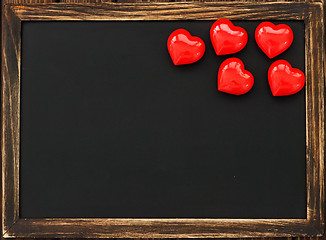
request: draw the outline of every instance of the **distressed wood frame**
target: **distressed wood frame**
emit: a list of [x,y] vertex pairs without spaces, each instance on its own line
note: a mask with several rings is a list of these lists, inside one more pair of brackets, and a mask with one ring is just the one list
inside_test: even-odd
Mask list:
[[[265,1],[261,2],[236,0],[236,1],[190,2],[170,2],[128,3],[110,2],[99,4],[23,4],[13,5],[7,4],[4,9],[2,41],[1,118],[2,189],[1,197],[2,203],[2,238],[22,237],[27,238],[190,238],[232,238],[255,237],[315,237],[324,235],[324,130],[325,66],[324,15],[323,2],[305,2],[289,1],[273,2]],[[120,21],[135,20],[215,20],[221,18],[227,18],[233,20],[304,20],[305,24],[306,78],[305,94],[306,112],[306,153],[307,219],[100,219],[96,218],[82,219],[25,219],[19,217],[19,168],[20,126],[20,92],[21,70],[21,25],[23,21],[75,21],[116,20]]]

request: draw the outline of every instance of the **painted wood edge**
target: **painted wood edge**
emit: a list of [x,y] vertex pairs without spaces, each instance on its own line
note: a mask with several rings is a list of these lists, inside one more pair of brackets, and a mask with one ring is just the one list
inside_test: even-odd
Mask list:
[[20,34],[21,30],[21,22],[19,18],[17,18],[10,8],[6,7],[4,11],[2,41],[2,52],[1,103],[1,145],[2,167],[2,185],[1,200],[2,204],[1,208],[2,212],[2,233],[5,233],[17,220],[19,216],[19,116],[20,94],[20,86],[21,42],[21,38]]
[[270,237],[292,237],[299,236],[303,237],[316,236],[321,236],[321,234],[311,223],[304,219],[221,219],[217,220],[211,219],[20,219],[4,236],[4,238],[40,238],[38,237],[47,238],[225,238]]

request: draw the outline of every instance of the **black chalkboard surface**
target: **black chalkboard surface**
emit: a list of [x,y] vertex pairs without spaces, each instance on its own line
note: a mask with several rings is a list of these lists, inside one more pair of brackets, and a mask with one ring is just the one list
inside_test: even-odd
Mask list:
[[[202,218],[306,218],[305,151],[305,91],[289,97],[273,97],[268,87],[267,72],[272,62],[278,59],[286,59],[295,67],[304,71],[304,24],[300,21],[275,21],[274,24],[287,23],[294,31],[294,41],[289,50],[272,60],[263,54],[254,41],[254,32],[260,21],[233,21],[247,30],[249,38],[247,46],[240,53],[221,57],[216,56],[209,40],[210,21],[172,21],[171,22],[25,22],[22,26],[22,48],[20,214],[24,218],[65,217]],[[228,57],[239,57],[255,78],[254,88],[247,94],[240,97],[217,92],[216,85],[218,66]],[[193,35],[201,37],[206,45],[205,55],[198,63],[185,66],[174,67],[167,51],[166,42],[169,34],[177,28],[185,28]]]

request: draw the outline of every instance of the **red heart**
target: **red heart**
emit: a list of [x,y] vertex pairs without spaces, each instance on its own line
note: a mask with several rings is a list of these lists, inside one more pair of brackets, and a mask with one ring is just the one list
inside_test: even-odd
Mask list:
[[300,91],[303,87],[305,83],[305,76],[303,72],[298,69],[292,68],[288,62],[284,60],[278,60],[271,65],[268,72],[268,79],[269,83],[273,96],[285,96],[294,94]]
[[183,29],[178,29],[171,33],[168,39],[167,44],[168,50],[174,65],[178,65],[189,64],[193,63],[199,60],[203,55],[205,51],[205,45],[202,39],[198,37],[194,37],[187,31]]
[[227,93],[235,95],[241,95],[247,93],[252,87],[254,83],[254,78],[252,74],[248,71],[244,69],[244,64],[240,59],[236,58],[229,58],[222,63],[219,70],[218,75],[218,90]]
[[293,34],[292,30],[289,26],[284,24],[280,24],[276,26],[270,22],[264,22],[259,24],[255,32],[255,38],[258,45],[269,58],[272,58],[280,54],[289,48],[293,41]]
[[212,26],[210,30],[210,37],[215,51],[217,55],[221,55],[232,54],[238,52],[244,48],[247,43],[248,39],[247,32],[243,28],[234,26],[230,20],[224,19],[218,19]]

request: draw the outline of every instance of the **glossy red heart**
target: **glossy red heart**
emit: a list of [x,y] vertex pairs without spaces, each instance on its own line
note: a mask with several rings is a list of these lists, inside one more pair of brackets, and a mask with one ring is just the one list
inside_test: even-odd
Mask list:
[[284,24],[275,25],[270,22],[264,22],[259,24],[255,32],[255,38],[258,45],[262,50],[269,58],[273,58],[283,52],[289,48],[293,41],[293,34],[292,30],[288,25]]
[[243,28],[239,27],[233,25],[232,22],[226,19],[218,19],[212,26],[210,30],[210,37],[215,51],[217,55],[221,55],[232,54],[238,52],[244,48],[247,43],[248,39],[247,32]]
[[289,62],[283,60],[278,60],[271,65],[268,72],[268,79],[269,83],[273,96],[285,96],[294,94],[300,91],[303,87],[305,83],[305,76],[303,72],[298,69],[292,68]]
[[252,87],[254,83],[254,78],[252,74],[248,71],[244,69],[244,64],[240,59],[236,58],[229,58],[222,63],[219,70],[218,75],[218,90],[227,93],[235,95],[241,95],[247,93]]
[[167,44],[168,49],[169,53],[174,65],[179,65],[190,64],[195,62],[202,58],[205,51],[205,45],[202,39],[198,37],[194,37],[187,31],[183,29],[178,29],[171,33],[168,39]]

